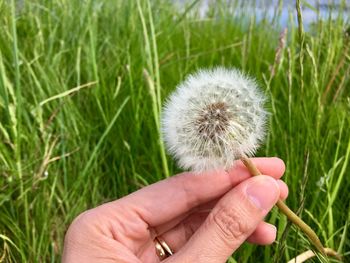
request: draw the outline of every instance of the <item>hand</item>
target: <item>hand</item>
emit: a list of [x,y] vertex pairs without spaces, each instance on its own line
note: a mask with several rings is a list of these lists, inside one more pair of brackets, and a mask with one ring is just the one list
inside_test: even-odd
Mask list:
[[270,176],[261,176],[253,177],[239,160],[231,171],[220,171],[198,175],[185,173],[169,178],[139,190],[125,197],[84,212],[75,219],[69,228],[65,238],[63,257],[63,262],[67,263],[88,262],[161,262],[156,253],[154,239],[159,236],[165,241],[175,253],[163,261],[168,263],[185,262],[214,263],[225,262],[230,255],[246,240],[250,242],[263,245],[272,243],[276,236],[276,228],[262,220],[279,198],[285,199],[288,193],[288,187],[279,179],[285,171],[284,162],[277,158],[254,158],[253,161],[261,172]]

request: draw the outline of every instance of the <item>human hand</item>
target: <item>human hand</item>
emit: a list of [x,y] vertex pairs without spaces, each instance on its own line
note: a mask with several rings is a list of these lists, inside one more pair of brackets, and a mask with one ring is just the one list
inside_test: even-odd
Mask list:
[[161,181],[146,187],[118,200],[108,203],[87,211],[78,216],[70,226],[66,235],[62,262],[66,263],[89,262],[157,262],[161,261],[156,252],[154,241],[156,237],[161,237],[175,253],[161,262],[170,263],[184,262],[213,263],[225,262],[230,255],[246,240],[250,242],[263,245],[272,243],[276,236],[276,227],[262,221],[279,198],[284,199],[288,196],[288,187],[279,179],[285,171],[284,162],[277,158],[253,158],[252,160],[261,172],[268,175],[252,177],[240,161],[229,171],[219,171],[197,175],[189,173],[184,173]]

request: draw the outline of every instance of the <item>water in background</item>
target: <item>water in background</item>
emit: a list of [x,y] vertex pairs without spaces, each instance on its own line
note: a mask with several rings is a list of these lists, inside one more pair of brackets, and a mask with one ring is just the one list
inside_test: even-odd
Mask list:
[[[243,12],[247,14],[247,18],[254,14],[257,20],[268,19],[272,20],[275,16],[276,12],[278,12],[278,19],[277,23],[282,27],[288,26],[291,21],[291,16],[295,23],[297,23],[297,19],[295,7],[295,0],[287,0],[283,1],[279,0],[237,0],[243,4],[236,5],[236,10],[234,11],[238,14]],[[340,16],[342,16],[345,23],[349,25],[350,13],[350,0],[309,0],[303,1],[302,6],[303,23],[306,29],[314,22],[315,22],[319,19],[324,19],[326,20],[330,18],[335,20]],[[199,2],[200,8],[200,13],[203,17],[208,10],[209,6],[215,4],[215,0],[203,0]],[[182,0],[175,0],[173,1],[181,6],[186,6],[194,1]],[[226,2],[234,2],[229,0]]]

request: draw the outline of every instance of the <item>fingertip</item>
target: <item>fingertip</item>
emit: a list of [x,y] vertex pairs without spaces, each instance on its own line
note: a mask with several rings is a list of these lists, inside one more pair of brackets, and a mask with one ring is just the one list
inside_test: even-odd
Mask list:
[[273,225],[265,222],[261,222],[257,227],[250,237],[247,240],[248,242],[260,245],[269,245],[273,243],[276,239],[277,233],[277,228]]
[[277,157],[272,157],[271,160],[272,158],[274,162],[276,167],[280,170],[278,171],[281,171],[282,175],[284,174],[286,168],[285,164],[283,160]]

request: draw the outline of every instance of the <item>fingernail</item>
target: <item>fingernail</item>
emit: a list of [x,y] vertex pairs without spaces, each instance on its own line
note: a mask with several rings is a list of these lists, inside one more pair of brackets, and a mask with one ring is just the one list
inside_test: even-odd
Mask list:
[[246,190],[247,195],[254,204],[259,208],[263,210],[270,210],[275,203],[278,199],[280,193],[278,184],[277,184],[276,180],[268,176],[263,175],[252,178],[247,187]]

